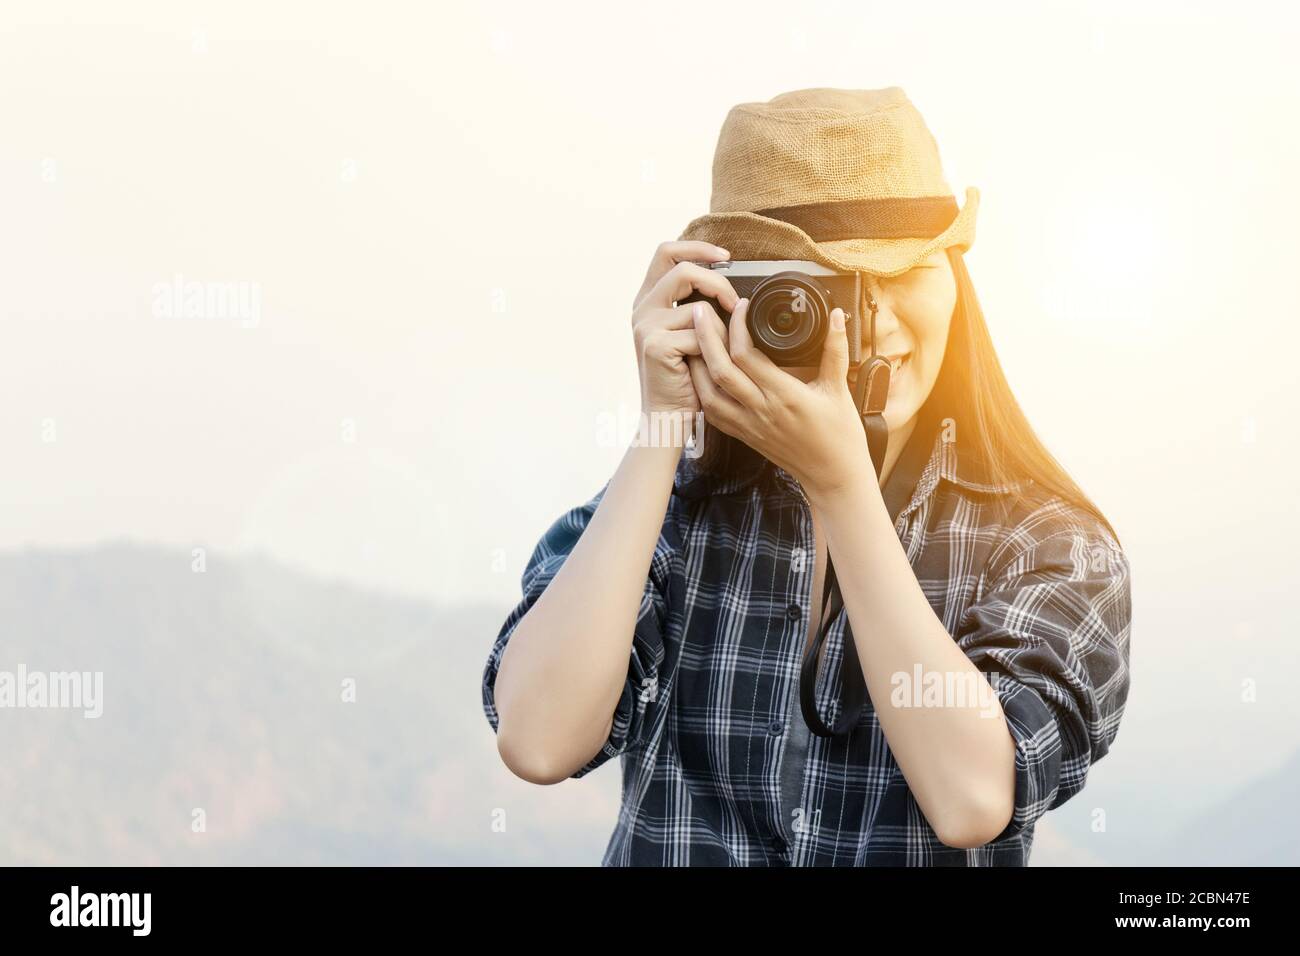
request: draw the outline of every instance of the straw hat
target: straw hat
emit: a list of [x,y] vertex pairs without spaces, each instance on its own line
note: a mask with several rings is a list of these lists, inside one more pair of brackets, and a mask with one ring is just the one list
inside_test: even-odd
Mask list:
[[955,245],[967,250],[973,242],[979,193],[970,186],[960,211],[943,174],[937,145],[920,114],[900,87],[873,90],[810,89],[782,94],[766,103],[737,104],[725,119],[715,152],[710,212],[691,221],[680,238],[707,241],[727,249],[734,259],[809,259],[840,272],[860,271],[884,277],[901,274],[939,250]]

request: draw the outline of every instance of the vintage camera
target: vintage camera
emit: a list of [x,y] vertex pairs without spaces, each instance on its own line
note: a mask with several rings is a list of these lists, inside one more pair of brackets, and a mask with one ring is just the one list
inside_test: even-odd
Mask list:
[[[817,366],[829,327],[830,313],[837,306],[849,317],[850,349],[856,358],[858,317],[857,308],[861,293],[860,276],[854,273],[840,273],[809,260],[750,260],[701,264],[725,275],[739,296],[750,300],[746,323],[752,340],[778,367]],[[678,304],[710,300],[697,291]]]

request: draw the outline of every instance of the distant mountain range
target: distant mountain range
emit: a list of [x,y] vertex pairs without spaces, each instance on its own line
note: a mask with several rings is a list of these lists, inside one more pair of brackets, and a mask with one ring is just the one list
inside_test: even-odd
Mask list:
[[[481,669],[506,609],[477,607],[443,608],[316,579],[260,558],[225,559],[209,552],[204,573],[194,573],[190,553],[114,544],[82,553],[32,551],[0,555],[0,670],[103,671],[103,716],[93,720],[69,710],[0,710],[6,770],[0,773],[0,864],[212,864],[281,862],[307,864],[598,863],[616,814],[619,785],[615,768],[553,788],[537,788],[514,779],[501,765],[478,698]],[[192,832],[196,807],[206,815],[206,833]],[[354,681],[355,703],[343,703],[344,681]],[[505,833],[492,829],[504,810]]]
[[[264,558],[209,555],[200,573],[190,553],[129,544],[71,552],[36,550],[0,554],[0,671],[103,672],[103,716],[89,720],[74,710],[0,709],[6,768],[0,772],[0,864],[81,865],[135,864],[598,864],[617,813],[619,782],[616,761],[585,779],[542,789],[516,780],[501,765],[479,700],[479,680],[488,650],[508,607],[443,607],[314,578]],[[1033,856],[1034,865],[1129,863],[1300,863],[1300,830],[1291,811],[1300,796],[1300,754],[1284,767],[1249,785],[1160,845],[1125,854],[1083,849],[1070,843],[1048,818],[1040,825]],[[205,831],[194,832],[195,811],[202,811]],[[345,686],[355,687],[355,702],[344,702]]]
[[1231,797],[1202,812],[1149,854],[1149,861],[1170,865],[1300,866],[1300,826],[1297,822],[1297,810],[1300,806],[1300,753],[1296,753],[1281,768],[1245,785]]

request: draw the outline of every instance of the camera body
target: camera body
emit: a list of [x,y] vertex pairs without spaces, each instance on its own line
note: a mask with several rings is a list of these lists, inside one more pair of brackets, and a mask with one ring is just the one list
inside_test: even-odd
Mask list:
[[[818,366],[828,329],[831,310],[838,307],[844,311],[852,329],[858,326],[857,308],[861,292],[859,274],[837,272],[814,262],[802,260],[742,260],[701,264],[726,276],[739,297],[750,300],[746,322],[752,342],[779,367]],[[698,292],[694,292],[678,304],[709,300],[722,315],[716,303]],[[852,335],[850,348],[857,344]]]

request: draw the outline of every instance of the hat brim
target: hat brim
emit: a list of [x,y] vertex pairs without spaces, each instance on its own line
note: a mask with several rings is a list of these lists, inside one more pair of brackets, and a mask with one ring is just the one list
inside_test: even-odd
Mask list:
[[768,260],[791,259],[813,261],[838,271],[860,271],[883,277],[899,275],[914,267],[937,251],[953,246],[968,249],[973,244],[980,193],[976,187],[968,187],[964,204],[948,228],[934,238],[878,239],[850,239],[817,243],[806,233],[792,224],[747,212],[705,214],[690,222],[679,239],[708,242],[726,249],[734,260]]

